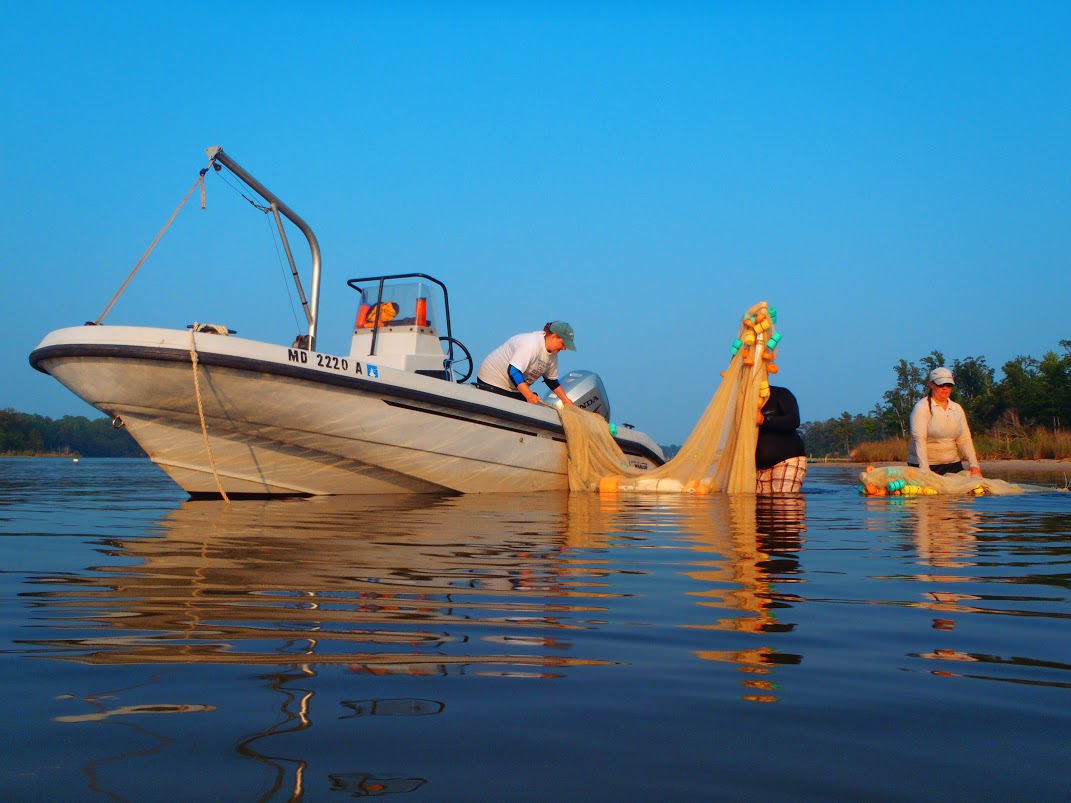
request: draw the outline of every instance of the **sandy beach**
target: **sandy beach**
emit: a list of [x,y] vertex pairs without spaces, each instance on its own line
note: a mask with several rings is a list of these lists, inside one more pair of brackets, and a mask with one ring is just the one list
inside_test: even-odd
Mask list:
[[1025,471],[1034,472],[1071,473],[1071,459],[1043,459],[1035,460],[1015,459],[1013,460],[1003,460],[981,461],[981,466],[983,473],[989,472],[998,473],[1005,471]]
[[[1008,472],[1029,472],[1063,474],[1071,474],[1071,459],[1040,459],[1036,460],[1016,459],[1006,460],[981,460],[981,466],[983,473],[997,475]],[[899,465],[904,464],[896,461],[866,463],[858,462],[847,462],[843,465],[859,466],[861,471],[868,465],[880,466]],[[824,462],[820,460],[815,460],[814,465],[820,465]]]

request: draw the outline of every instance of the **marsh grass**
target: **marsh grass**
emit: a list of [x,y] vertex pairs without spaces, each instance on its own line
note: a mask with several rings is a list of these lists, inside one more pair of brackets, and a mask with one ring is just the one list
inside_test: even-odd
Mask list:
[[905,462],[908,450],[908,441],[904,439],[889,439],[881,441],[860,443],[850,454],[850,459],[855,462],[868,463],[868,464],[884,462]]
[[[1057,430],[1014,428],[998,428],[989,432],[975,435],[974,444],[980,460],[1020,459],[1029,460],[1071,458],[1071,432]],[[873,442],[865,442],[853,449],[850,456],[853,461],[870,463],[883,462],[905,462],[908,450],[908,440],[899,438]]]
[[975,439],[975,444],[981,458],[986,459],[1059,459],[1071,457],[1071,432],[1059,430],[1054,431],[1037,428],[1032,430],[994,430]]

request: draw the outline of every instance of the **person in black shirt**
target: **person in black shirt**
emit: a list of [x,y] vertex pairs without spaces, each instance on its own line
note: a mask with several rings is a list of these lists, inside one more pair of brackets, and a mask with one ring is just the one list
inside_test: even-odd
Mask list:
[[806,472],[807,461],[804,443],[797,430],[801,424],[797,400],[787,388],[770,386],[770,394],[758,415],[759,430],[756,451],[756,493],[762,494],[794,492],[800,491]]

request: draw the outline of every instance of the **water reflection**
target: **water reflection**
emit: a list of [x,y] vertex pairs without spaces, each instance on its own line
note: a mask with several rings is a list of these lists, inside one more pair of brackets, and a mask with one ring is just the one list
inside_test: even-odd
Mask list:
[[[658,522],[671,521],[673,529],[685,536],[688,548],[699,557],[690,557],[684,575],[697,582],[698,589],[685,592],[698,606],[715,614],[713,620],[683,627],[705,631],[729,631],[757,636],[790,633],[797,625],[785,619],[788,611],[802,599],[789,589],[803,580],[800,559],[806,527],[806,496],[798,493],[761,496],[741,495],[701,498],[677,495],[656,498]],[[745,690],[740,699],[751,702],[776,703],[779,685],[771,677],[777,667],[800,664],[803,656],[770,644],[734,649],[692,650],[699,659],[735,664],[747,676],[741,683]],[[597,507],[582,497],[574,499],[588,517],[597,509],[605,519],[596,525],[599,532],[634,532],[640,522],[628,520],[629,505],[639,505],[635,498],[602,497]],[[635,510],[652,512],[639,506]]]
[[[436,499],[403,497],[371,501],[344,499],[275,500],[228,505],[221,502],[186,502],[160,523],[160,537],[106,541],[106,551],[119,561],[91,568],[85,576],[50,578],[47,589],[28,595],[47,605],[49,618],[63,618],[66,610],[90,610],[104,636],[35,641],[53,655],[95,664],[208,663],[277,664],[282,660],[343,664],[374,673],[441,674],[483,664],[549,668],[600,662],[571,656],[564,632],[586,625],[584,616],[605,610],[607,569],[572,562],[570,552],[579,546],[589,549],[606,540],[599,514],[563,495],[541,495],[539,507],[524,508],[523,497],[493,495]],[[136,571],[123,564],[136,561]]]
[[981,513],[969,500],[939,497],[932,499],[915,500],[921,503],[906,507],[912,522],[919,564],[937,568],[962,568],[975,565],[980,519]]
[[[919,568],[916,572],[902,577],[923,583],[929,588],[918,592],[922,599],[908,604],[946,613],[972,610],[960,605],[964,601],[976,600],[977,596],[948,586],[970,582],[974,579],[972,574],[958,571],[976,566],[982,519],[975,500],[948,496],[902,499],[896,498],[863,500],[868,511],[867,528],[877,533],[886,530],[907,535],[903,547],[907,552],[906,559]],[[953,619],[935,618],[932,626],[938,629],[954,629],[955,623]]]
[[[775,496],[736,496],[727,498],[727,503],[716,510],[725,518],[712,527],[701,520],[687,522],[695,535],[697,551],[717,554],[722,560],[706,563],[703,571],[689,572],[689,576],[713,584],[710,589],[693,593],[706,599],[700,604],[734,612],[733,616],[720,619],[713,627],[751,632],[786,632],[794,629],[794,623],[782,621],[779,612],[789,608],[796,597],[783,586],[799,582],[801,572],[798,554],[802,546],[801,533],[806,530],[806,501],[803,495],[782,494]],[[702,517],[706,511],[698,510]]]
[[1006,657],[990,654],[947,649],[936,649],[930,652],[920,653],[909,653],[910,657],[937,660],[945,662],[988,664],[992,666],[995,671],[991,673],[960,671],[953,671],[949,669],[931,669],[931,674],[946,677],[1008,682],[1016,684],[1071,689],[1071,682],[1052,679],[1040,680],[1023,678],[1018,673],[1010,677],[1004,677],[997,673],[1002,669],[1012,668],[1030,670],[1044,670],[1050,673],[1053,669],[1063,673],[1071,671],[1071,664],[1012,656]]
[[267,687],[282,697],[277,704],[280,717],[276,722],[239,742],[236,747],[238,753],[271,769],[272,779],[269,789],[260,799],[267,800],[273,799],[280,792],[286,793],[289,800],[297,800],[303,796],[305,787],[305,776],[308,765],[307,759],[277,755],[268,741],[274,737],[305,731],[312,727],[311,704],[315,691],[302,681],[311,681],[317,674],[307,664],[290,671],[259,676],[259,680],[266,681]]
[[613,598],[616,569],[598,555],[613,544],[646,538],[652,525],[684,531],[700,558],[690,576],[709,585],[700,603],[728,614],[710,626],[749,632],[786,631],[795,626],[780,617],[795,598],[786,588],[797,581],[806,510],[805,496],[653,500],[580,494],[445,497],[398,497],[372,500],[339,498],[184,503],[159,523],[157,537],[106,540],[102,546],[110,561],[79,574],[47,578],[32,594],[40,617],[57,624],[71,616],[88,614],[91,623],[74,636],[33,641],[42,653],[94,664],[210,663],[221,664],[338,663],[364,673],[410,675],[510,671],[552,678],[561,667],[608,663],[576,654],[568,632],[600,625]]
[[[970,736],[985,728],[1007,736],[996,748],[1026,756],[1023,773],[1000,776],[1000,792],[1021,788],[1052,755],[1051,733],[1067,730],[1062,697],[1071,687],[1067,639],[1071,514],[1064,494],[979,499],[867,500],[817,472],[806,497],[639,498],[544,494],[459,499],[299,500],[234,504],[146,501],[134,516],[121,489],[42,497],[5,510],[6,581],[7,675],[12,707],[15,796],[143,798],[166,793],[239,799],[285,799],[408,794],[453,799],[534,796],[549,776],[584,799],[656,799],[668,779],[686,796],[701,798],[711,782],[762,798],[829,788],[828,745],[836,745],[849,763],[874,762],[883,778],[902,778],[897,797],[924,796],[953,769],[978,763]],[[783,745],[771,771],[758,773],[731,750],[709,751],[711,732],[742,743]],[[905,735],[918,742],[922,774],[898,772]],[[841,796],[866,797],[866,787],[840,787]],[[760,712],[740,704],[781,702]],[[62,522],[49,518],[48,507],[63,507]],[[991,790],[989,776],[967,791]],[[1053,783],[1033,797],[1052,798]]]
[[[928,610],[932,615],[930,630],[953,632],[966,617],[975,615],[1066,620],[1070,615],[1054,610],[1053,603],[1065,598],[1068,576],[1056,567],[1064,566],[1071,555],[1067,540],[1069,516],[1061,512],[1029,513],[1018,512],[1016,505],[1030,506],[1032,499],[1005,500],[988,505],[980,499],[941,496],[902,500],[868,500],[868,528],[907,534],[905,562],[916,567],[916,572],[882,576],[877,579],[910,583],[910,598],[893,600],[890,604]],[[1048,674],[1071,669],[1067,663],[1021,656],[1004,656],[986,651],[946,646],[905,653],[908,658],[947,663],[988,665],[994,672],[967,672],[943,668],[927,670],[935,676],[1011,682],[1016,684],[1071,688],[1066,681],[1030,678],[1041,670]],[[1057,588],[1059,597],[1043,593],[1046,584]]]
[[425,783],[425,779],[408,777],[376,775],[369,773],[356,773],[336,774],[332,773],[328,776],[331,781],[330,791],[339,791],[347,793],[354,797],[371,796],[380,796],[390,794],[413,792]]
[[[796,626],[784,616],[800,598],[789,589],[802,580],[799,554],[803,545],[802,533],[806,531],[806,497],[800,493],[762,496],[728,496],[713,510],[720,515],[713,521],[707,519],[710,509],[695,508],[696,515],[685,522],[694,535],[696,549],[717,559],[704,562],[701,570],[686,573],[708,587],[689,593],[700,598],[699,605],[732,614],[716,619],[713,623],[694,626],[702,629],[727,630],[758,634],[790,633]],[[701,659],[739,664],[742,671],[752,675],[768,675],[774,666],[799,664],[803,656],[767,645],[735,650],[699,650],[694,653]],[[776,685],[772,680],[752,677],[742,682],[748,691],[742,698],[752,702],[777,702]]]
[[[968,581],[970,576],[945,570],[962,569],[976,565],[978,535],[981,531],[979,510],[967,500],[954,498],[938,497],[930,499],[912,500],[915,504],[907,505],[904,509],[911,523],[916,551],[916,560],[919,565],[943,571],[920,574],[917,578],[930,584],[939,583],[949,586]],[[971,602],[980,598],[976,595],[954,588],[924,590],[922,601],[917,605],[942,614],[932,619],[932,628],[940,630],[954,630],[956,621],[952,614],[972,611]]]
[[[309,766],[303,753],[278,747],[312,726],[320,675],[327,666],[372,679],[472,676],[553,680],[579,668],[621,666],[621,659],[584,634],[605,630],[630,639],[641,622],[620,624],[612,609],[636,594],[626,583],[662,571],[658,560],[619,561],[613,552],[641,546],[652,559],[664,549],[685,557],[683,575],[694,581],[671,592],[687,604],[685,630],[714,631],[769,638],[796,628],[786,615],[798,599],[791,589],[801,580],[800,554],[806,518],[806,497],[631,498],[578,494],[430,498],[265,500],[228,505],[221,502],[186,502],[166,516],[148,537],[103,540],[99,549],[109,559],[78,574],[39,578],[26,597],[50,635],[21,642],[29,653],[101,666],[204,665],[264,666],[256,681],[271,697],[273,715],[236,742],[236,753],[270,769],[272,781],[264,799],[304,794]],[[698,659],[735,664],[745,673],[743,700],[775,702],[777,685],[769,675],[777,666],[800,663],[802,657],[766,644],[723,649],[688,649]],[[434,717],[448,710],[442,698],[393,697],[331,700],[341,719],[376,717]],[[330,775],[332,789],[358,795],[411,791],[428,780],[415,774],[388,775],[366,769]],[[70,714],[55,721],[85,722],[141,713],[128,705],[88,714]],[[174,712],[210,711],[214,707],[201,698],[174,702]],[[682,607],[672,598],[653,600],[649,614]]]
[[[200,704],[150,704],[117,706],[109,708],[109,704],[122,695],[132,693],[144,686],[153,686],[159,682],[159,677],[153,677],[148,684],[139,684],[117,689],[111,689],[87,696],[82,701],[93,710],[89,713],[55,717],[54,721],[64,723],[102,723],[118,728],[131,737],[139,747],[108,753],[107,746],[103,748],[105,754],[90,759],[81,768],[89,791],[117,798],[108,789],[102,778],[112,765],[123,766],[134,760],[149,757],[159,757],[174,741],[164,734],[149,728],[140,718],[145,715],[182,714],[211,712],[216,710],[216,706]],[[109,745],[124,742],[113,737],[105,743]],[[135,721],[128,721],[130,717],[135,717]],[[69,694],[60,697],[70,698]]]

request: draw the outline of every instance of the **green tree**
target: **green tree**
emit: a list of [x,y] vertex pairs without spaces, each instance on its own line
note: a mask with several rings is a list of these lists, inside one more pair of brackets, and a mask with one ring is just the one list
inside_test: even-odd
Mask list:
[[33,429],[28,432],[25,440],[26,444],[26,450],[32,454],[36,454],[44,451],[44,440],[38,429]]
[[963,406],[967,414],[972,429],[988,429],[999,419],[999,408],[994,393],[994,370],[988,366],[984,357],[980,356],[953,361],[952,369],[956,382],[955,400]]
[[1057,430],[1061,428],[1063,422],[1071,422],[1069,411],[1071,404],[1071,355],[1066,354],[1062,357],[1051,351],[1043,356],[1038,365],[1038,371],[1041,384],[1041,397],[1038,401],[1036,424]]
[[109,418],[102,418],[91,421],[83,416],[67,416],[57,421],[43,416],[21,413],[9,408],[0,411],[0,453],[75,453],[90,457],[143,457],[144,453],[126,430],[117,430],[111,427]]
[[943,353],[935,350],[931,354],[924,357],[919,360],[923,367],[920,372],[922,387],[922,391],[925,392],[925,387],[928,382],[928,374],[935,369],[945,365],[945,359]]
[[922,369],[913,363],[901,359],[893,368],[896,375],[896,386],[883,394],[883,398],[894,419],[902,437],[906,437],[908,433],[911,410],[922,394],[919,388],[925,386],[925,375]]
[[1024,424],[1032,423],[1036,420],[1039,407],[1039,398],[1042,388],[1037,359],[1025,356],[1019,356],[1003,364],[1004,377],[995,390],[1002,416],[1006,411]]

